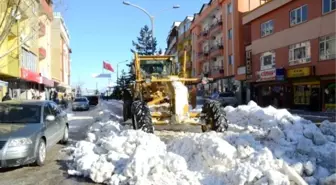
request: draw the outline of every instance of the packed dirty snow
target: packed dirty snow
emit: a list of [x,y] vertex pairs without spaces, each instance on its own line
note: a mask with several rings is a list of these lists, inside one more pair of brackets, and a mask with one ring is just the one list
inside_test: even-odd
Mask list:
[[117,123],[112,121],[95,123],[90,129],[86,140],[78,142],[75,146],[66,149],[71,157],[68,174],[89,177],[95,182],[116,185],[126,184],[147,185],[176,185],[218,185],[229,184],[235,185],[254,184],[261,185],[272,184],[276,185],[305,184],[332,184],[336,181],[335,166],[335,128],[336,123],[324,121],[319,128],[311,122],[290,114],[287,110],[278,110],[272,107],[261,108],[251,101],[248,105],[236,107],[228,107],[224,109],[230,122],[228,131],[224,133],[211,132],[202,134],[198,133],[178,133],[175,139],[171,140],[166,144],[161,141],[159,137],[139,131],[128,130]]

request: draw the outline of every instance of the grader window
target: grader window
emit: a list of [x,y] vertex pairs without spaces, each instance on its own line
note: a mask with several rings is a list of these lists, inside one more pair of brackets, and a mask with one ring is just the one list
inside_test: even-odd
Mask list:
[[141,71],[144,76],[158,75],[159,76],[167,76],[172,74],[173,73],[172,66],[172,61],[168,60],[164,60],[157,61],[153,60],[147,61],[141,61],[140,65]]

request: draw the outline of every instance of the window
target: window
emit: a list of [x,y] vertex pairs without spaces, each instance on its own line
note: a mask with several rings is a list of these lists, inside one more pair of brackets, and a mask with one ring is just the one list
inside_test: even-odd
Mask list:
[[307,5],[304,5],[300,7],[295,9],[290,12],[290,25],[293,26],[304,22],[307,21],[308,13],[308,9]]
[[229,14],[233,13],[232,12],[232,4],[230,2],[227,6],[228,15]]
[[261,65],[260,69],[263,70],[271,69],[275,67],[275,52],[273,51],[268,51],[270,52],[266,52],[262,54],[261,53],[260,61]]
[[261,37],[262,37],[272,34],[274,29],[273,22],[273,20],[270,20],[266,22],[261,24]]
[[306,63],[310,62],[311,54],[310,43],[308,40],[307,42],[303,42],[298,44],[296,44],[289,46],[289,65],[294,65]]
[[336,0],[322,0],[323,2],[322,1],[323,6],[322,4],[323,10],[322,9],[323,13],[324,14],[328,13],[336,9]]
[[229,29],[228,32],[228,39],[231,40],[232,38],[232,29]]
[[49,115],[53,115],[51,111],[50,110],[49,106],[47,105],[45,105],[44,108],[43,119],[46,120],[46,117]]
[[329,36],[321,37],[320,40],[320,60],[325,60],[332,59],[336,58],[336,52],[335,41],[336,43],[335,35],[331,35],[333,36]]
[[29,70],[33,72],[37,72],[37,59],[36,55],[30,52],[24,48],[22,48],[22,53],[21,66],[24,68]]
[[228,60],[229,65],[233,65],[234,61],[233,59],[233,55],[229,55]]

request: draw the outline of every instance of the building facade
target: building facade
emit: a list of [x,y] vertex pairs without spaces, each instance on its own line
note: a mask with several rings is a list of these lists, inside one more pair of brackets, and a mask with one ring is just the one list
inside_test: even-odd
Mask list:
[[235,92],[236,96],[241,103],[245,103],[246,101],[242,95],[245,94],[245,79],[243,74],[238,74],[238,70],[244,72],[245,68],[245,64],[244,55],[245,51],[243,41],[244,30],[241,21],[243,13],[247,12],[252,8],[263,2],[259,0],[242,1],[234,0],[212,0],[208,3],[203,5],[199,12],[195,16],[191,24],[192,44],[192,71],[194,77],[201,77],[205,76],[215,79],[209,84],[204,86],[206,92],[210,93],[216,89],[222,92],[228,91]]
[[[178,62],[179,60],[182,65],[181,61],[186,60],[186,77],[191,77],[192,70],[191,53],[191,34],[190,30],[191,22],[193,19],[193,17],[191,16],[187,16],[181,23],[178,27],[177,51],[178,53]],[[183,55],[186,50],[186,56]],[[184,66],[181,66],[181,70],[182,68]]]
[[70,57],[71,51],[70,44],[70,40],[68,31],[64,21],[60,13],[55,11],[54,18],[52,23],[51,32],[51,46],[52,50],[51,75],[52,78],[55,82],[55,86],[61,91],[69,93],[71,92],[70,81]]
[[317,111],[324,110],[335,110],[335,91],[336,87],[335,82],[335,58],[336,54],[335,49],[335,19],[336,15],[335,8],[335,1],[331,0],[271,0],[243,16],[244,29],[247,30],[244,41],[246,53],[246,76],[251,85],[252,93],[252,98],[262,106],[272,105],[282,108],[305,109]]
[[165,53],[167,55],[173,55],[177,57],[178,56],[177,49],[178,33],[178,26],[179,26],[181,22],[174,22],[169,32],[167,39],[167,47]]

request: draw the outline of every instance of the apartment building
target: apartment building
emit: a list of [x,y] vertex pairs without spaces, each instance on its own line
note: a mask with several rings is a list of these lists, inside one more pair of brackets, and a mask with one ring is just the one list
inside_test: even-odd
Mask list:
[[[4,11],[11,12],[10,16],[6,16],[6,22],[8,23],[9,27],[2,30],[4,34],[8,28],[9,30],[7,37],[1,45],[2,50],[7,52],[2,53],[1,62],[4,65],[1,68],[1,72],[5,76],[5,81],[8,82],[8,91],[13,98],[30,99],[33,95],[39,94],[39,90],[41,90],[41,85],[38,62],[38,22],[40,2],[35,0],[26,0],[19,3],[13,3]],[[16,15],[12,13],[16,11]]]
[[251,85],[252,97],[256,102],[262,106],[272,105],[279,107],[298,109],[321,110],[330,110],[335,111],[335,93],[336,87],[335,80],[335,28],[336,6],[334,0],[271,0],[257,8],[244,15],[242,19],[246,32],[244,44],[246,52],[246,76]]
[[243,74],[245,69],[245,64],[244,55],[245,53],[243,36],[244,32],[243,26],[241,20],[243,13],[244,13],[264,2],[259,0],[243,1],[235,0],[212,0],[208,3],[203,5],[199,12],[195,16],[191,24],[192,44],[192,73],[194,77],[199,77],[206,76],[214,79],[213,82],[205,86],[206,92],[211,92],[216,89],[222,92],[229,91],[235,92],[239,101],[244,103],[245,101],[243,94],[245,94],[245,79]]
[[[191,55],[191,35],[190,28],[192,19],[193,21],[193,16],[187,16],[180,24],[178,27],[178,38],[177,40],[178,62],[179,60],[181,65],[182,65],[181,61],[184,61],[185,59],[186,65],[186,77],[191,77],[192,68]],[[184,54],[186,51],[186,56],[184,56]],[[182,69],[183,66],[181,66],[181,69]]]
[[52,50],[51,75],[53,79],[58,90],[69,93],[71,92],[70,81],[70,56],[71,52],[70,43],[70,39],[68,31],[62,16],[59,12],[54,12],[54,18],[52,22],[51,31],[51,46]]
[[181,22],[174,22],[170,30],[166,42],[167,40],[167,47],[165,53],[167,55],[172,55],[176,56],[178,55],[177,50],[178,31],[178,26],[179,26]]
[[38,52],[39,58],[38,56],[39,62],[39,70],[41,78],[40,80],[44,87],[43,87],[46,92],[46,98],[49,98],[50,90],[50,89],[54,87],[54,82],[51,77],[51,25],[53,18],[53,9],[51,3],[51,1],[41,0],[40,3],[40,11],[38,23],[39,24],[38,41],[39,50]]

